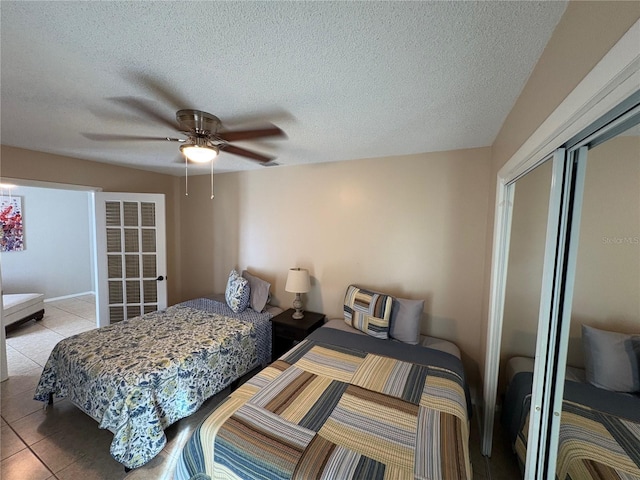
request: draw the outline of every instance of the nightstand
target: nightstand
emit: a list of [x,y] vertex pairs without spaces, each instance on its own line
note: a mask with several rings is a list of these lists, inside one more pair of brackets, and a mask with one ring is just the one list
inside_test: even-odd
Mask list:
[[325,320],[325,314],[305,311],[303,319],[292,319],[295,310],[291,308],[275,316],[271,319],[272,325],[272,360],[275,360],[291,348],[295,344],[307,337],[314,330],[322,326]]

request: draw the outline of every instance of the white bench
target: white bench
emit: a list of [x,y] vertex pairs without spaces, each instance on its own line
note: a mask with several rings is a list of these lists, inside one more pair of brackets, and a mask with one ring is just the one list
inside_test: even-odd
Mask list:
[[3,327],[14,326],[32,319],[39,320],[43,318],[44,314],[44,295],[37,293],[29,293],[25,294],[3,294]]

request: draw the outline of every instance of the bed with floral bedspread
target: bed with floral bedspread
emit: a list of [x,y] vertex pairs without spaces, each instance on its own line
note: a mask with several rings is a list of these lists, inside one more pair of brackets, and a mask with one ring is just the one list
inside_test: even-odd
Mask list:
[[114,435],[110,450],[112,456],[127,468],[138,468],[154,458],[166,444],[164,429],[178,420],[196,412],[204,401],[265,361],[259,355],[258,343],[267,342],[256,333],[265,329],[254,315],[260,315],[269,326],[268,333],[270,343],[270,314],[254,314],[253,322],[213,312],[207,301],[200,305],[187,302],[172,307],[67,338],[57,344],[46,363],[34,396],[38,401],[48,401],[51,397],[68,397],[72,403],[99,422],[99,427],[110,430]]

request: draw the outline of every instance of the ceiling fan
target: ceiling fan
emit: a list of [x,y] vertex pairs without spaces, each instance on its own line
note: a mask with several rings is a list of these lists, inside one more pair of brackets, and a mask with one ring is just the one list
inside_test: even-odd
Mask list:
[[197,163],[206,163],[212,161],[221,151],[251,159],[265,164],[272,161],[275,157],[269,156],[236,146],[230,142],[249,140],[265,137],[286,137],[285,133],[279,128],[271,123],[260,128],[248,130],[224,130],[220,119],[214,115],[201,110],[183,109],[177,111],[175,122],[161,113],[148,102],[135,97],[117,97],[112,100],[147,116],[176,131],[184,134],[186,138],[141,136],[82,133],[86,138],[99,141],[170,141],[182,143],[180,150],[188,160]]

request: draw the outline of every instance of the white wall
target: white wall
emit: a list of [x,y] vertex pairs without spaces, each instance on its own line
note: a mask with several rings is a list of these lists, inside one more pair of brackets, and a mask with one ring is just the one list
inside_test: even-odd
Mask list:
[[89,193],[85,192],[33,187],[18,187],[12,190],[12,195],[21,196],[24,221],[24,250],[17,252],[1,252],[2,270],[2,285],[4,293],[18,293],[35,292],[44,293],[46,299],[93,291],[92,258]]

